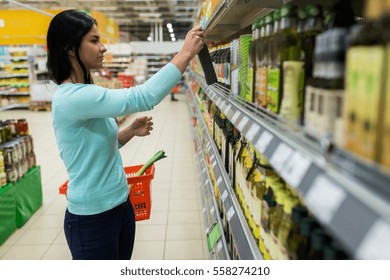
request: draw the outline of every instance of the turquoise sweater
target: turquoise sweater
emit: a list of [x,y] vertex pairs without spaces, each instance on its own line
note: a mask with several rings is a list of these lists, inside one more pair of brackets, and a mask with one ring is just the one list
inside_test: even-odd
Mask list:
[[179,81],[182,75],[176,66],[170,63],[142,85],[124,89],[109,89],[91,84],[77,84],[67,83],[60,85],[54,95],[52,102],[52,108],[53,124],[60,155],[66,167],[69,178],[67,194],[69,212],[80,215],[90,215],[100,213],[113,208],[126,200],[129,192],[119,148],[118,137],[118,127],[115,121],[114,117],[150,110],[161,101],[168,94]]

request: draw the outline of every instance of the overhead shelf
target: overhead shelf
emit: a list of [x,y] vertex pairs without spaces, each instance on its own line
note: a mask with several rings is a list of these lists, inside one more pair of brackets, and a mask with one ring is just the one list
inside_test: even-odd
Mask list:
[[[257,243],[255,240],[249,227],[231,186],[231,181],[225,169],[218,151],[201,113],[198,106],[196,104],[196,114],[200,128],[202,132],[202,137],[205,143],[207,144],[202,151],[202,144],[198,144],[198,155],[200,160],[204,162],[204,153],[208,156],[214,177],[217,183],[223,209],[221,209],[225,214],[239,258],[243,260],[258,260],[262,259]],[[202,174],[207,172],[208,168],[204,167],[201,171]],[[192,95],[193,103],[197,104],[193,92]],[[200,137],[196,131],[196,137]]]
[[[344,245],[346,249],[355,259],[390,259],[390,253],[390,224],[390,174],[375,165],[366,163],[345,151],[338,149],[329,150],[324,148],[321,142],[314,141],[306,136],[302,130],[294,129],[283,124],[276,118],[257,108],[250,106],[245,102],[236,99],[231,96],[229,91],[216,84],[208,86],[203,77],[193,73],[191,75],[211,99],[232,123],[256,148],[260,152],[266,156],[273,167],[285,181],[295,188],[311,211],[324,226]],[[220,185],[223,193],[226,181]]]
[[222,0],[215,9],[205,27],[205,37],[206,41],[222,41],[251,25],[255,20],[267,14],[273,10],[282,6],[282,4],[289,1],[278,0]]

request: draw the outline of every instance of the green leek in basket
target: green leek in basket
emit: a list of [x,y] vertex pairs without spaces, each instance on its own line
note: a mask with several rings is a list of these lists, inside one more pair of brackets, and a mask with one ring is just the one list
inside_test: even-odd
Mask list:
[[143,175],[146,170],[154,163],[159,160],[168,157],[164,154],[166,153],[162,150],[160,150],[147,162],[146,162],[136,174],[136,176],[138,176]]

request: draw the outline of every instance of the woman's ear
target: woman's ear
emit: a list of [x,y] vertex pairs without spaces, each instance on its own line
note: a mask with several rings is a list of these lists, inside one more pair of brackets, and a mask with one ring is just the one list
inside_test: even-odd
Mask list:
[[75,56],[75,53],[74,49],[69,49],[71,50],[67,50],[69,51],[67,52],[69,56]]

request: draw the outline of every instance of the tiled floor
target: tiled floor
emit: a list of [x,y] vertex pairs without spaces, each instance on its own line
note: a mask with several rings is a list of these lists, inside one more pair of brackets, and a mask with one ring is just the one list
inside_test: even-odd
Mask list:
[[[122,126],[128,125],[136,115],[153,115],[154,129],[150,136],[131,140],[121,151],[123,160],[125,166],[138,164],[142,164],[152,156],[157,150],[163,149],[168,157],[156,163],[156,170],[155,177],[152,182],[152,214],[150,220],[137,222],[136,242],[132,259],[152,259],[156,260],[169,259],[208,259],[208,255],[203,223],[200,207],[200,196],[189,112],[184,94],[177,94],[179,102],[171,102],[169,96],[151,112],[141,113],[128,117]],[[34,112],[25,110],[0,111],[0,119],[19,118],[26,118],[29,123],[30,132],[34,140],[34,147],[38,163],[41,167],[41,171],[43,190],[43,205],[30,219],[23,227],[14,232],[0,248],[0,259],[15,260],[22,259],[29,260],[48,259],[65,260],[71,259],[62,228],[64,211],[66,206],[66,198],[58,193],[58,188],[67,178],[66,172],[58,153],[51,121],[51,112]]]

